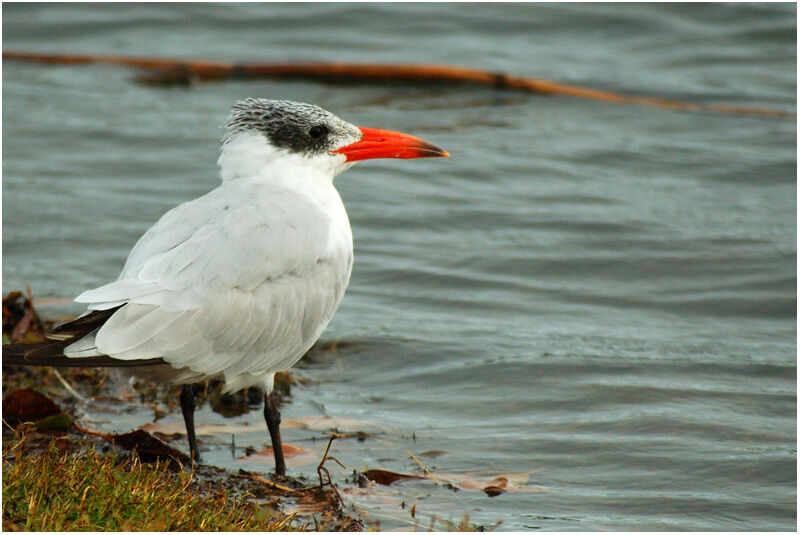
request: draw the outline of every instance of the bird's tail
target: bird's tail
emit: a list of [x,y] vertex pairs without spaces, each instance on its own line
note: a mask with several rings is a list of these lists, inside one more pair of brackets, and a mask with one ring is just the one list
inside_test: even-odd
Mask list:
[[124,304],[111,309],[94,311],[71,322],[61,325],[48,334],[45,341],[33,343],[15,343],[2,346],[2,364],[55,366],[62,367],[124,367],[150,365],[164,363],[162,359],[122,360],[103,355],[88,357],[68,357],[63,353],[66,347],[97,330]]

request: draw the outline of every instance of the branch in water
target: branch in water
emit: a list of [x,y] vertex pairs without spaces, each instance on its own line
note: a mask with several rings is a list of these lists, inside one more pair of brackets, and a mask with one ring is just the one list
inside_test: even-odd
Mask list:
[[609,92],[533,78],[514,76],[496,72],[442,65],[406,64],[300,63],[237,63],[195,60],[191,61],[162,58],[146,58],[100,55],[45,54],[10,51],[2,53],[4,59],[56,64],[82,64],[99,63],[121,65],[156,71],[137,77],[138,81],[151,84],[187,84],[193,81],[215,81],[231,79],[253,79],[268,78],[316,80],[355,83],[361,82],[395,84],[399,82],[412,83],[470,83],[498,88],[550,95],[562,95],[622,104],[653,106],[685,111],[756,115],[790,118],[796,118],[796,112],[755,107],[703,104]]

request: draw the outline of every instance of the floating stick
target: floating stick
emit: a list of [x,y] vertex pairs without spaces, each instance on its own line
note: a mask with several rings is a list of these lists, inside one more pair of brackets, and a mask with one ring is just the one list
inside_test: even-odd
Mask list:
[[437,487],[441,484],[439,482],[422,462],[412,453],[407,449],[406,452],[421,468],[426,475],[434,482]]
[[3,59],[55,64],[85,64],[98,63],[129,66],[157,72],[139,77],[139,81],[155,84],[184,84],[194,81],[270,78],[322,80],[326,81],[388,83],[406,82],[411,83],[471,83],[500,88],[550,95],[562,95],[622,104],[653,106],[684,111],[755,115],[789,118],[796,118],[795,112],[767,108],[693,103],[645,96],[628,95],[537,79],[475,69],[443,65],[407,64],[307,63],[242,63],[101,55],[51,54],[15,51],[3,51]]

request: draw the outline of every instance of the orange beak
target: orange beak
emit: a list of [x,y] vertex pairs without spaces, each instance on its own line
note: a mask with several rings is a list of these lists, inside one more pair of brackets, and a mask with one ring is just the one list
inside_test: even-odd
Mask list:
[[347,162],[351,162],[379,158],[400,158],[404,159],[428,157],[450,157],[448,152],[432,144],[413,136],[391,131],[358,127],[362,134],[361,140],[332,151],[333,153],[344,154]]

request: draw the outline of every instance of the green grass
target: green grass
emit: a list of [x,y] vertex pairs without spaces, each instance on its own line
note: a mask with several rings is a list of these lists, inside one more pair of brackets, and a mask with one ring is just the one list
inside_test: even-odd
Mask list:
[[54,442],[48,451],[39,455],[22,455],[22,441],[4,449],[2,477],[3,531],[175,531],[284,531],[290,529],[291,518],[282,516],[269,507],[232,497],[221,487],[200,487],[192,484],[192,473],[170,471],[166,464],[141,464],[135,457],[125,459],[91,450],[81,454],[59,453]]

